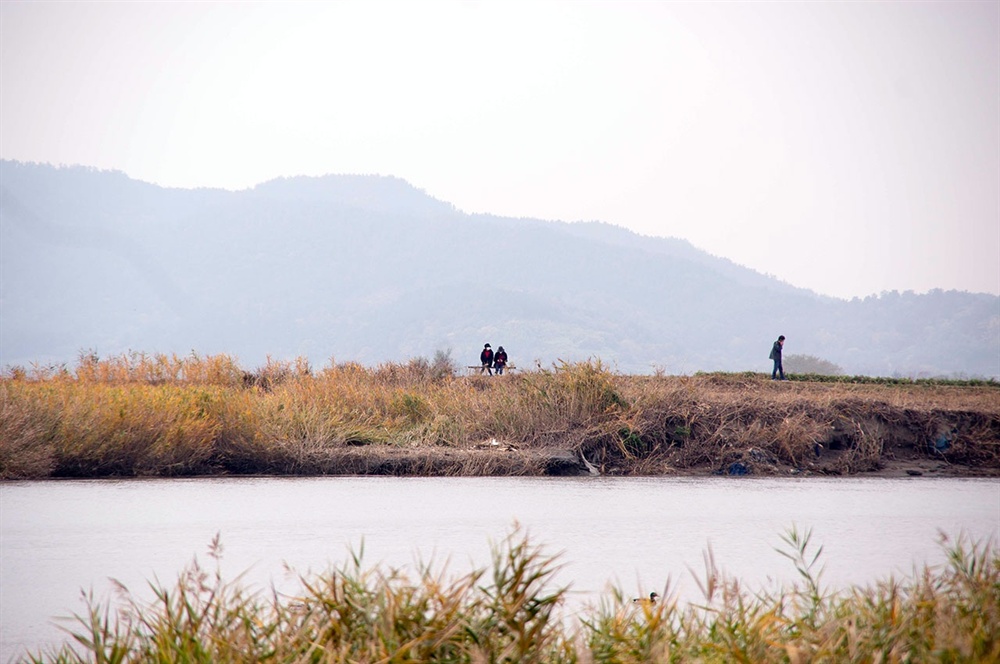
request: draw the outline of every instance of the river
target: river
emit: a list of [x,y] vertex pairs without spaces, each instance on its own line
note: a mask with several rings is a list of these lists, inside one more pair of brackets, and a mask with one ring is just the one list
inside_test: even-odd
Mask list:
[[754,588],[795,581],[795,567],[777,552],[788,529],[811,530],[814,546],[822,546],[823,582],[833,588],[909,575],[916,566],[944,562],[940,534],[997,540],[1000,535],[1000,482],[994,479],[754,478],[246,478],[8,482],[0,486],[0,662],[66,639],[54,618],[83,612],[82,591],[93,591],[98,598],[111,598],[114,578],[142,597],[153,579],[170,586],[193,557],[208,565],[208,545],[217,534],[223,546],[220,570],[227,579],[244,572],[248,586],[294,591],[297,576],[341,565],[363,549],[363,562],[413,569],[419,559],[459,574],[490,565],[490,546],[512,532],[516,524],[563,564],[555,581],[569,585],[576,611],[615,585],[632,595],[664,590],[665,582],[685,600],[699,598],[694,575],[704,576],[703,554],[710,548],[720,569]]

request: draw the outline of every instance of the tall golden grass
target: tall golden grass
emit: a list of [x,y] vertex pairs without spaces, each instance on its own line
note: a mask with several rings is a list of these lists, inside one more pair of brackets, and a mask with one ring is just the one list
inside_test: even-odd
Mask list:
[[226,355],[183,357],[134,353],[105,359],[84,355],[75,368],[8,369],[0,379],[0,479],[249,473],[256,474],[345,474],[528,475],[552,472],[551,455],[556,449],[580,456],[604,473],[657,474],[692,471],[719,472],[736,464],[758,474],[797,472],[852,473],[876,470],[903,453],[982,474],[1000,474],[1000,390],[997,385],[839,383],[806,381],[774,382],[759,374],[713,374],[690,376],[638,376],[617,374],[597,360],[499,376],[459,376],[445,357],[368,367],[334,362],[316,371],[304,358],[291,362],[271,361],[251,372]]
[[719,571],[709,550],[704,578],[697,579],[704,599],[683,606],[668,588],[657,603],[632,602],[616,587],[572,620],[562,614],[568,589],[552,586],[557,564],[517,529],[493,549],[493,567],[455,576],[421,565],[414,580],[403,570],[364,567],[360,557],[328,573],[301,578],[301,591],[295,597],[256,591],[223,579],[218,567],[219,542],[213,542],[214,571],[192,564],[172,587],[151,583],[155,599],[143,602],[123,587],[117,604],[88,601],[88,610],[67,630],[72,642],[47,652],[27,653],[23,660],[40,663],[239,662],[410,662],[633,663],[688,662],[1000,662],[1000,555],[993,544],[960,539],[953,543],[942,542],[949,560],[944,567],[925,567],[907,578],[834,591],[824,586],[809,532],[788,531],[782,553],[794,564],[802,581],[779,590],[751,592]]

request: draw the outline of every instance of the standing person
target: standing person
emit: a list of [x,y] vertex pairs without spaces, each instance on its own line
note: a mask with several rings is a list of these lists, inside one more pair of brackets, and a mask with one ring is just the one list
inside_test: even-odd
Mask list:
[[493,366],[494,358],[494,354],[489,343],[486,343],[480,357],[481,363],[481,375],[484,371],[491,375],[492,375],[492,371],[491,367]]
[[786,380],[783,370],[782,359],[782,352],[785,339],[785,335],[780,335],[773,345],[769,357],[774,363],[772,373],[772,380],[777,379],[780,375],[780,380]]
[[502,375],[507,361],[507,354],[503,347],[500,346],[494,356],[493,360],[494,368],[496,371],[497,375]]

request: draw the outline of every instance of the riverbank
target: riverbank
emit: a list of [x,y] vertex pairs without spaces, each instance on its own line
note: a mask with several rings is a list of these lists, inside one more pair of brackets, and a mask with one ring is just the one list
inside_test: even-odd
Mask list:
[[0,380],[0,479],[225,475],[377,475],[416,476],[575,475],[840,475],[1000,477],[1000,384],[993,382],[841,380],[804,379],[776,382],[761,374],[707,374],[691,376],[638,376],[617,374],[596,361],[497,376],[460,376],[445,358],[367,368],[354,364],[334,364],[316,372],[304,362],[274,363],[250,373],[226,356],[178,358],[137,354],[109,359],[83,358],[76,369],[8,370]]

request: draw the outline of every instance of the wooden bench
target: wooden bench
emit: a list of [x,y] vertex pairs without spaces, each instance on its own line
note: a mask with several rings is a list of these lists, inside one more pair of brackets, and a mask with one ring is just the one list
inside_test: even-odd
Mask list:
[[[486,375],[486,369],[481,365],[470,365],[466,367],[469,374],[480,373],[480,372]],[[512,364],[508,364],[504,366],[504,374],[517,368]]]

